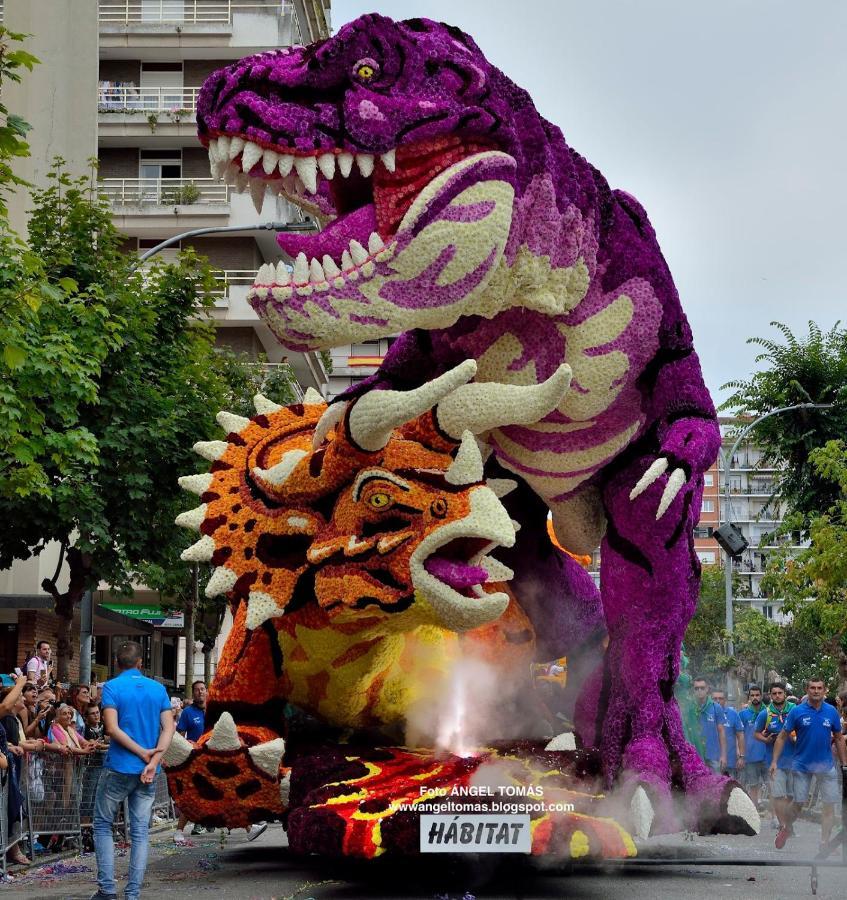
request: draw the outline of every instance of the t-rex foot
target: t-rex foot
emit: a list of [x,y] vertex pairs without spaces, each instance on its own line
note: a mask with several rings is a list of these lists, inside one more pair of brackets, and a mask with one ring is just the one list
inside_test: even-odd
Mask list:
[[284,740],[268,728],[256,726],[237,726],[229,712],[223,712],[212,730],[204,734],[194,746],[177,733],[163,759],[171,795],[178,809],[192,821],[203,825],[232,828],[246,827],[255,822],[279,819],[287,807],[289,780],[289,770],[281,764],[285,748]]
[[743,834],[751,836],[760,833],[761,822],[756,806],[737,781],[707,770],[695,774],[687,773],[683,776],[684,780],[686,815],[688,826],[702,834]]
[[642,737],[628,745],[623,756],[621,773],[618,779],[614,802],[624,801],[629,811],[628,826],[637,837],[645,838],[652,834],[674,833],[681,830],[679,819],[676,813],[671,790],[671,772],[667,748],[661,739]]

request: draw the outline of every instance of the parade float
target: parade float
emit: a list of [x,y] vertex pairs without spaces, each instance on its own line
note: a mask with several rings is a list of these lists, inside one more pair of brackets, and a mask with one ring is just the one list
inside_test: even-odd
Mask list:
[[[716,456],[721,436],[678,296],[646,215],[635,198],[610,186],[535,109],[529,95],[489,63],[469,35],[442,23],[368,16],[344,26],[328,41],[251,56],[211,75],[199,96],[197,122],[214,174],[261,201],[268,189],[283,196],[321,223],[317,233],[280,234],[277,240],[294,267],[263,265],[249,294],[251,305],[287,348],[306,351],[399,334],[377,374],[328,405],[315,393],[284,409],[258,395],[252,419],[220,413],[224,439],[196,445],[212,468],[181,481],[201,502],[177,521],[200,534],[182,558],[214,566],[206,594],[227,596],[235,620],[209,694],[209,730],[195,746],[177,738],[165,760],[174,801],[193,820],[232,828],[278,818],[297,851],[366,857],[418,853],[422,814],[447,811],[457,795],[494,814],[505,795],[529,818],[529,852],[562,857],[626,857],[636,852],[631,837],[682,830],[755,834],[760,823],[754,806],[737,782],[709,770],[685,739],[675,693],[683,634],[696,606],[700,571],[692,540],[706,471]],[[535,663],[567,657],[567,685],[558,717],[546,707],[532,675]],[[573,556],[601,548],[601,592]]]

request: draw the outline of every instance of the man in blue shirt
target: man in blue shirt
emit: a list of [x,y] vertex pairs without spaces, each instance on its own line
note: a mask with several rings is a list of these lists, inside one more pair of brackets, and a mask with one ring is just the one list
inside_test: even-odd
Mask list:
[[722,772],[726,767],[726,739],[722,726],[726,723],[722,708],[710,698],[708,692],[709,686],[706,679],[699,677],[694,679],[692,684],[697,711],[699,727],[703,738],[705,763],[716,773]]
[[760,790],[767,777],[767,770],[765,762],[766,754],[765,744],[755,738],[755,724],[758,716],[764,708],[762,701],[762,691],[758,685],[750,685],[747,692],[748,703],[739,714],[739,719],[744,729],[745,763],[743,772],[745,788],[756,806],[758,807]]
[[760,712],[755,725],[755,737],[765,745],[766,755],[765,760],[769,771],[772,808],[780,824],[775,840],[776,849],[781,849],[792,832],[792,811],[793,783],[791,765],[794,749],[793,739],[789,732],[785,732],[780,756],[775,758],[773,753],[777,740],[783,733],[787,718],[794,704],[786,700],[786,685],[781,682],[773,682],[770,686],[770,703]]
[[169,747],[175,730],[169,697],[163,685],[141,674],[142,648],[137,642],[127,641],[120,645],[116,660],[122,672],[104,685],[102,700],[105,729],[111,739],[97,787],[93,825],[98,877],[98,890],[91,900],[117,900],[114,872],[113,822],[118,809],[124,800],[128,800],[131,847],[128,881],[125,892],[126,900],[137,900],[141,890],[148,857],[148,829],[155,792],[154,782],[160,758]]
[[183,709],[176,727],[178,732],[186,737],[191,743],[196,743],[205,731],[205,710],[207,690],[204,680],[197,680],[192,685],[192,704]]
[[712,691],[712,698],[722,709],[725,720],[723,727],[725,739],[727,761],[725,771],[731,778],[738,778],[738,770],[745,767],[745,754],[743,738],[744,730],[736,710],[732,707],[726,707],[726,695],[723,690],[717,689]]
[[817,776],[822,804],[821,823],[821,840],[823,846],[828,843],[833,825],[835,804],[839,801],[840,794],[837,774],[833,758],[833,744],[841,766],[847,768],[847,751],[842,733],[841,720],[836,708],[824,701],[826,687],[822,678],[814,677],[807,681],[807,700],[793,707],[788,715],[783,733],[779,736],[773,750],[772,768],[781,758],[787,732],[793,731],[797,734],[792,763],[794,786],[794,801],[791,813],[795,819],[808,798],[812,776]]

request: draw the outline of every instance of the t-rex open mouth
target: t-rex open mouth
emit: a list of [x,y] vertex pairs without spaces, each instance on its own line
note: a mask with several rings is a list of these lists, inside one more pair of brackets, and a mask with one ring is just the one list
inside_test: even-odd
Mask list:
[[284,293],[299,285],[325,291],[333,281],[338,288],[347,280],[372,274],[374,261],[390,258],[393,252],[392,239],[418,193],[436,176],[464,158],[492,148],[490,143],[463,140],[452,136],[406,144],[379,155],[322,149],[308,154],[279,146],[262,145],[239,135],[217,134],[207,140],[212,174],[230,183],[240,192],[248,188],[258,211],[269,188],[325,223],[322,231],[316,234],[284,233],[276,238],[282,249],[295,261],[293,276],[284,264],[261,266],[253,286],[264,291],[279,287]]

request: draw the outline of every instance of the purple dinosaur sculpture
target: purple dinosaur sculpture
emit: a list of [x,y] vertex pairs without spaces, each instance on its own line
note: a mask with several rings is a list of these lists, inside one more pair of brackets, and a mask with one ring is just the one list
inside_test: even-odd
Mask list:
[[[527,93],[490,64],[472,39],[456,28],[420,18],[401,22],[370,14],[343,27],[328,41],[253,55],[211,75],[201,91],[197,119],[200,139],[209,149],[213,172],[262,201],[266,189],[280,193],[322,222],[320,234],[279,235],[279,244],[295,261],[294,268],[262,266],[249,297],[283,344],[293,349],[316,349],[403,332],[375,376],[355,391],[412,388],[471,357],[477,362],[476,382],[500,382],[504,391],[547,382],[565,362],[573,372],[570,390],[555,410],[542,418],[529,404],[524,422],[501,427],[470,384],[463,409],[439,409],[439,423],[449,435],[468,427],[480,435],[499,465],[518,475],[550,509],[559,542],[576,552],[590,552],[602,541],[602,606],[609,638],[604,681],[581,706],[592,709],[607,780],[616,784],[654,833],[681,827],[670,788],[683,788],[682,823],[705,831],[756,832],[757,810],[735,782],[709,770],[686,742],[674,695],[682,637],[696,606],[700,572],[691,537],[701,503],[703,473],[715,459],[721,436],[675,287],[647,216],[634,197],[610,188],[602,175],[567,144],[559,128],[540,117]],[[547,589],[533,604],[534,623],[551,651],[569,646],[574,617],[558,603],[568,593],[582,603],[580,634],[595,628],[589,588],[563,584],[561,562],[530,529],[525,504],[518,516],[528,528],[510,562],[516,570],[516,591],[531,581]]]

